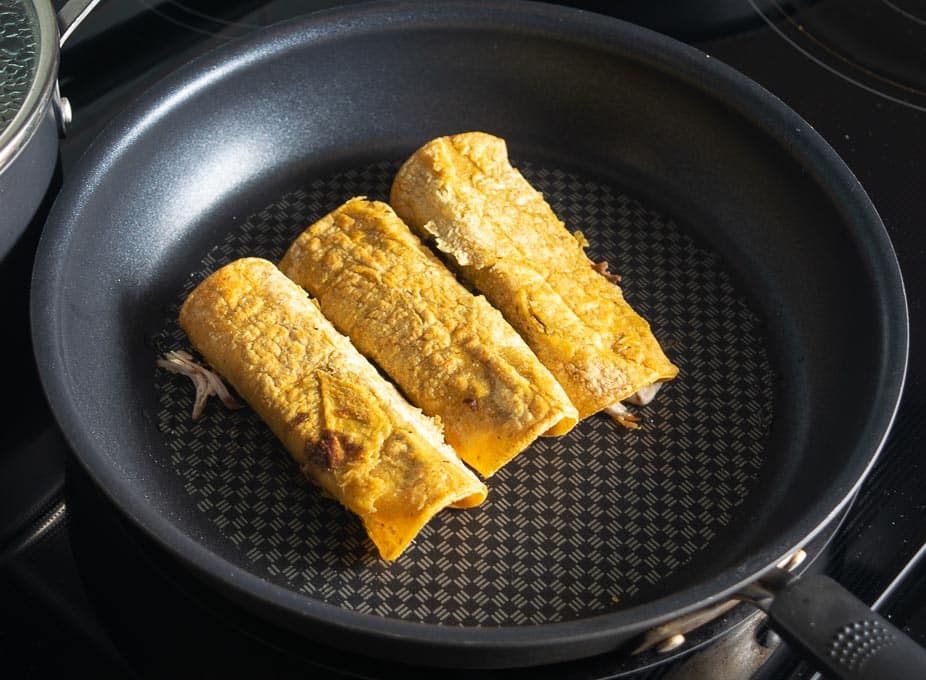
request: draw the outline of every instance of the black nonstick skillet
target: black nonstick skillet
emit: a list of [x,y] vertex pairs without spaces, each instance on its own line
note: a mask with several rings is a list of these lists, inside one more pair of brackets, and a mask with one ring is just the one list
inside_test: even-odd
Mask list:
[[[846,165],[810,126],[767,91],[709,56],[659,34],[594,14],[534,2],[367,4],[278,25],[200,58],[144,94],[97,138],[60,194],[42,237],[33,278],[33,335],[40,372],[53,412],[83,469],[124,515],[210,587],[262,617],[319,641],[373,656],[453,667],[511,667],[558,662],[635,646],[648,630],[736,596],[768,609],[773,625],[830,671],[846,677],[902,677],[923,668],[924,651],[824,576],[793,577],[776,567],[844,510],[870,469],[888,433],[904,383],[908,338],[905,296],[898,265],[878,213]],[[384,198],[399,163],[428,138],[477,128],[507,139],[512,159],[570,227],[586,234],[592,255],[620,274],[627,298],[648,318],[682,373],[642,413],[643,428],[628,433],[603,416],[590,417],[564,438],[540,441],[492,479],[484,507],[438,517],[394,565],[377,561],[356,520],[304,483],[285,452],[253,414],[212,405],[201,422],[190,423],[191,391],[181,378],[155,370],[158,353],[185,345],[175,317],[184,295],[209,272],[240,255],[278,258],[302,228],[354,194]]]

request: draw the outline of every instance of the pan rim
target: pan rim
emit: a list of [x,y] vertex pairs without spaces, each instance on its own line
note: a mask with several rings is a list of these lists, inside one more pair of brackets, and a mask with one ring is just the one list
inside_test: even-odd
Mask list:
[[[66,182],[56,201],[36,254],[31,303],[33,341],[40,377],[55,418],[81,466],[115,506],[158,545],[200,577],[251,609],[280,615],[290,627],[306,621],[355,636],[428,648],[518,652],[521,659],[554,645],[566,649],[602,648],[621,631],[640,631],[729,597],[817,534],[848,505],[878,459],[899,407],[908,361],[909,325],[905,292],[896,256],[880,216],[851,170],[823,138],[784,102],[738,71],[692,47],[638,26],[590,12],[536,2],[454,2],[423,6],[412,3],[371,3],[325,11],[280,23],[220,47],[192,61],[145,92],[100,134],[81,159],[77,173],[87,180],[79,186]],[[767,546],[766,550],[672,594],[612,612],[563,622],[501,626],[454,626],[395,619],[353,611],[319,601],[263,579],[208,550],[132,492],[130,487],[96,450],[98,445],[83,425],[67,380],[58,310],[63,287],[60,277],[70,234],[77,221],[83,194],[97,184],[101,170],[184,92],[270,56],[308,42],[335,40],[410,24],[417,27],[475,26],[485,30],[531,32],[567,40],[638,60],[691,83],[738,112],[798,159],[827,189],[828,199],[838,196],[844,212],[857,216],[852,228],[870,235],[871,260],[878,265],[880,299],[894,299],[884,310],[884,328],[889,329],[875,402],[886,406],[870,418],[868,428],[878,437],[873,452],[851,456],[854,464],[843,487],[828,488],[801,522],[786,531],[791,540]],[[800,146],[790,141],[795,128],[801,132]]]

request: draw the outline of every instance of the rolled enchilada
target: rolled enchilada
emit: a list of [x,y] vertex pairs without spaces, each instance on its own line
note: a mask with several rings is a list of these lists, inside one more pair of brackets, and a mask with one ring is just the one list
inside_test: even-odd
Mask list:
[[665,355],[648,324],[625,300],[620,287],[586,256],[582,237],[570,233],[538,191],[509,163],[505,141],[480,131],[433,139],[414,153],[401,167],[391,187],[390,203],[401,218],[422,238],[434,241],[438,249],[446,254],[461,274],[498,308],[564,388],[582,419],[637,394],[640,390],[675,377],[678,370]]
[[322,314],[304,290],[281,273],[273,263],[257,258],[242,258],[222,267],[199,284],[186,299],[180,311],[180,324],[195,348],[259,415],[289,451],[305,475],[360,518],[383,559],[395,559],[434,515],[445,506],[470,507],[478,504],[486,497],[487,489],[443,440],[439,426],[407,402]]
[[442,419],[446,439],[463,460],[487,478],[543,434],[562,435],[577,422],[577,413],[564,391],[515,330],[483,296],[472,295],[385,203],[353,198],[310,226],[295,240],[280,263],[280,269],[317,299],[323,313],[361,352],[376,362],[414,404],[427,414]]

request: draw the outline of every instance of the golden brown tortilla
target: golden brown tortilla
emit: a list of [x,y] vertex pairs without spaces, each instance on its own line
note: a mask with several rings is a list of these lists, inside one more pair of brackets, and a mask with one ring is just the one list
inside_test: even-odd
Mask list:
[[392,185],[390,202],[400,217],[422,238],[434,241],[439,250],[447,254],[460,273],[497,307],[561,384],[583,418],[631,396],[644,387],[674,378],[679,370],[668,360],[646,321],[627,304],[619,287],[588,259],[583,249],[584,239],[569,232],[544,199],[509,162],[504,140],[482,132],[472,132],[434,139],[415,152],[401,167]]
[[401,553],[434,514],[446,506],[471,507],[483,501],[488,490],[444,442],[438,425],[409,404],[323,315],[302,289],[266,260],[245,257],[223,267],[201,282],[186,299],[180,311],[180,324],[194,346],[212,366],[262,418],[290,452],[305,475],[362,519],[367,531],[383,558],[393,560]]
[[502,315],[483,298],[468,291],[385,203],[353,198],[310,226],[295,240],[280,263],[280,269],[317,299],[323,313],[361,352],[381,367],[396,383],[406,396],[427,414],[442,419],[446,439],[464,461],[488,478],[542,434],[562,435],[577,422],[577,412],[558,383]]

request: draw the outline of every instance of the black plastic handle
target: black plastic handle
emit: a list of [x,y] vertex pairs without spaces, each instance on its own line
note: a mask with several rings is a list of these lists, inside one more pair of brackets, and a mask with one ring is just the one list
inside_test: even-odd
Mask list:
[[835,581],[825,575],[815,574],[791,579],[775,588],[773,598],[767,608],[770,624],[787,642],[804,653],[807,658],[815,660],[820,671],[831,677],[849,680],[901,680],[926,678],[926,650],[886,619],[877,614]]

